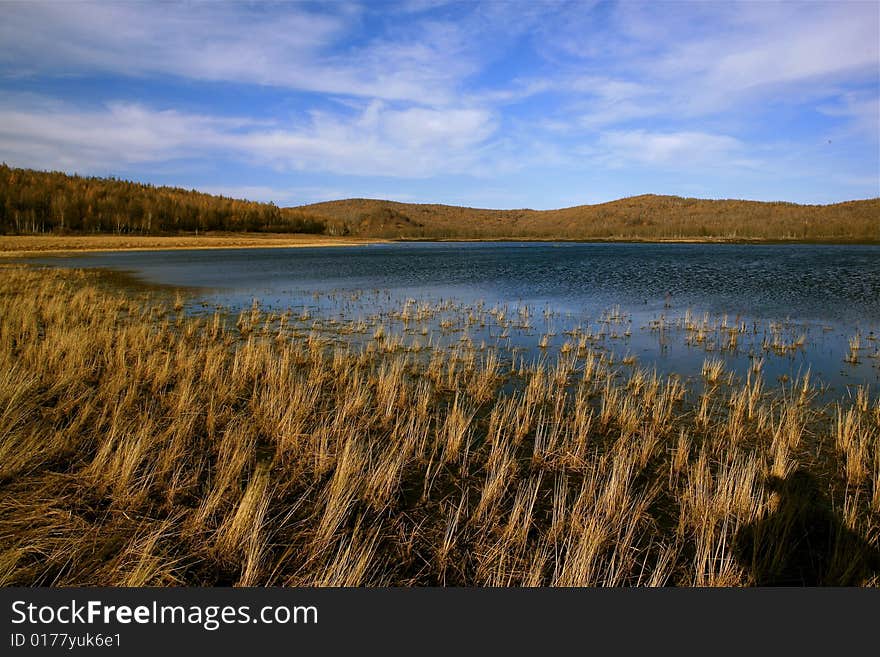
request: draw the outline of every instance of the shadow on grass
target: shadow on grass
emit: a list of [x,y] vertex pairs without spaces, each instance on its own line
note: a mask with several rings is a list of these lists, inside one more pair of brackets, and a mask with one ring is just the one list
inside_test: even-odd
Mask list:
[[880,552],[861,536],[850,530],[835,513],[829,499],[821,490],[815,477],[801,468],[785,478],[768,477],[767,488],[779,496],[779,504],[775,511],[760,519],[741,528],[734,539],[734,554],[741,565],[749,571],[754,584],[760,586],[858,586],[880,571]]

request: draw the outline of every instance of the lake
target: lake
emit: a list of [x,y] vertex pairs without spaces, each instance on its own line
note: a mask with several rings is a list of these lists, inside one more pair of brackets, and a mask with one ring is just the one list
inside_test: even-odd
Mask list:
[[[30,259],[43,264],[122,270],[148,283],[197,288],[189,312],[212,312],[218,305],[241,311],[256,301],[266,310],[292,308],[307,328],[328,332],[342,320],[385,318],[391,329],[450,345],[462,340],[499,347],[532,358],[552,358],[566,344],[586,335],[590,346],[663,373],[698,378],[706,358],[722,360],[726,369],[742,379],[760,358],[766,382],[792,382],[809,370],[812,382],[827,386],[826,395],[845,396],[855,384],[878,388],[880,375],[880,247],[853,245],[780,245],[472,242],[374,244],[354,247],[122,252]],[[418,327],[402,308],[435,307],[436,311]],[[470,312],[471,322],[458,321]]]

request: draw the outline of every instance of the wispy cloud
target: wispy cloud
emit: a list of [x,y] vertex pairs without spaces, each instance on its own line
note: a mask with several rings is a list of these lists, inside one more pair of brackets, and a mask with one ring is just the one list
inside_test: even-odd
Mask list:
[[345,190],[329,187],[320,187],[299,186],[293,184],[282,187],[263,185],[199,185],[198,190],[205,193],[224,196],[230,198],[264,202],[272,202],[280,206],[287,206],[300,205],[332,199],[340,199],[345,197]]
[[[310,177],[311,191],[365,196],[372,186],[429,201],[438,198],[498,198],[506,187],[517,199],[546,199],[553,180],[596,180],[601,171],[617,176],[613,188],[640,194],[645,185],[662,185],[669,173],[687,171],[693,188],[745,196],[765,194],[775,180],[780,198],[803,199],[803,190],[829,184],[828,197],[880,194],[880,5],[873,2],[613,3],[567,2],[518,5],[516,13],[504,4],[412,0],[398,3],[264,4],[216,3],[5,3],[0,24],[0,158],[14,164],[82,171],[133,171],[142,179],[177,162],[214,169],[217,189],[237,187],[236,179],[288,172]],[[241,190],[283,198],[276,183]],[[582,190],[585,199],[604,195],[600,187]]]
[[603,133],[598,142],[597,157],[608,166],[621,167],[631,163],[658,165],[676,170],[694,170],[709,166],[723,169],[738,168],[753,168],[759,163],[744,156],[746,150],[742,142],[730,136],[693,132],[651,133],[644,130],[610,131]]
[[238,129],[254,125],[249,119],[234,119],[184,114],[173,110],[153,111],[136,104],[112,103],[100,111],[78,111],[57,103],[45,103],[39,107],[32,104],[24,109],[0,105],[0,153],[25,166],[74,168],[80,171],[109,167],[116,164],[148,163],[183,157],[204,156],[224,145],[224,136]]
[[880,130],[880,100],[877,96],[862,92],[851,92],[842,94],[831,103],[818,106],[818,111],[833,117],[840,117],[846,119],[846,131],[857,135],[866,137],[872,141],[877,141]]
[[797,102],[839,92],[839,84],[856,79],[876,79],[880,60],[879,34],[880,4],[858,2],[632,3],[614,4],[601,24],[594,13],[570,10],[563,22],[546,25],[541,29],[546,41],[541,50],[559,69],[547,87],[592,95],[597,100],[598,114],[607,115],[607,110],[623,105],[622,120],[633,117],[632,107],[640,108],[639,116],[703,115],[729,111],[741,103],[763,99]]
[[441,174],[472,172],[480,163],[480,146],[495,131],[491,114],[485,110],[461,108],[434,109],[412,108],[401,110],[387,108],[380,101],[374,101],[353,117],[342,118],[321,112],[314,112],[309,123],[303,127],[253,131],[232,140],[244,153],[282,168],[323,170],[336,173],[362,175],[386,175],[402,177],[422,177]]
[[114,103],[97,111],[80,111],[50,103],[25,110],[0,106],[0,152],[25,165],[75,167],[82,171],[106,168],[114,163],[147,163],[173,159],[215,156],[235,157],[286,170],[305,170],[364,176],[379,175],[415,178],[445,174],[470,172],[482,166],[483,146],[495,129],[490,113],[476,109],[388,109],[379,101],[372,102],[356,115],[344,118],[315,111],[306,123],[294,126],[235,118],[189,114],[170,110],[154,110],[138,104]]
[[453,96],[459,79],[474,69],[464,51],[466,45],[454,24],[433,22],[411,26],[392,38],[379,34],[352,44],[347,40],[358,25],[363,12],[354,5],[333,5],[334,12],[309,11],[304,5],[289,3],[274,7],[249,6],[236,3],[212,3],[158,6],[147,3],[52,3],[6,4],[0,30],[0,62],[17,76],[47,74],[71,75],[100,72],[128,75],[173,75],[191,79],[280,86],[304,91],[421,102],[448,102]]

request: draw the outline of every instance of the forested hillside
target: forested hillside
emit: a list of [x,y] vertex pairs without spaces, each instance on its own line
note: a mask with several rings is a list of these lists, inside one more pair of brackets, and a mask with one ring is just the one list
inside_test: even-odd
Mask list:
[[800,205],[792,203],[737,200],[711,200],[670,196],[642,195],[605,203],[554,210],[492,210],[432,204],[411,204],[369,199],[349,199],[288,208],[169,187],[159,187],[113,179],[91,178],[13,168],[4,165],[0,167],[0,234],[69,233],[106,233],[151,235],[215,231],[294,233],[299,232],[345,236],[420,239],[702,240],[751,240],[880,242],[880,198],[844,202],[830,205]]
[[0,233],[13,234],[44,233],[48,232],[150,234],[204,231],[294,232],[323,232],[324,224],[300,217],[287,217],[276,205],[239,200],[171,187],[159,187],[109,178],[71,176],[61,173],[17,169],[2,165],[0,169]]

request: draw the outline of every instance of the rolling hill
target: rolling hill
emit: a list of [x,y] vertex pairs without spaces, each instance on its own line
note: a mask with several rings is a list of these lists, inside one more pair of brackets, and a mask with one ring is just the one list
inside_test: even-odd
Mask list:
[[333,201],[283,209],[284,215],[323,223],[330,234],[401,238],[497,239],[501,238],[671,240],[679,239],[849,241],[880,242],[880,198],[852,201],[830,205],[801,205],[790,203],[735,200],[710,200],[670,196],[642,195],[594,205],[585,205],[555,210],[493,210],[431,204],[413,204],[363,199]]
[[552,210],[495,210],[432,204],[417,204],[365,199],[350,199],[284,208],[272,204],[240,200],[172,187],[160,187],[110,178],[85,177],[0,166],[0,234],[99,234],[162,235],[212,232],[321,233],[334,236],[373,237],[400,239],[507,239],[623,240],[751,240],[880,242],[880,198],[850,201],[831,205],[799,205],[794,203],[735,200],[713,200],[652,195],[635,196],[610,202]]

